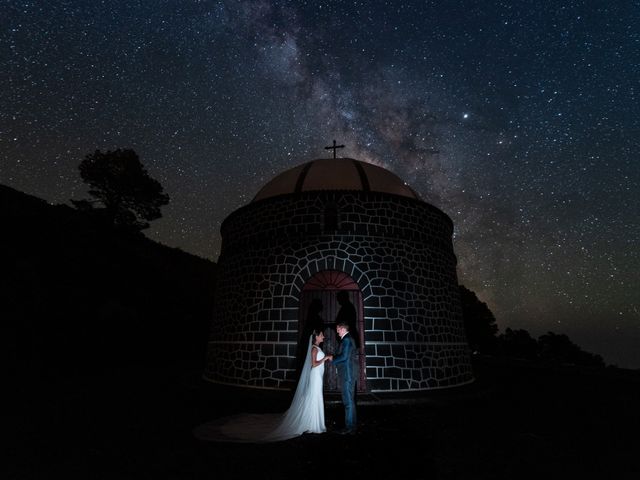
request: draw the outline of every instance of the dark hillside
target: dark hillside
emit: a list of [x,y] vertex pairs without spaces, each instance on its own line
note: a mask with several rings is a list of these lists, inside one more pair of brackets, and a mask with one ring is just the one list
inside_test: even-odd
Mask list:
[[65,205],[51,205],[40,199],[0,185],[0,221],[3,229],[0,238],[1,284],[2,349],[8,357],[5,363],[12,378],[33,380],[43,377],[98,373],[102,369],[137,364],[157,367],[167,365],[197,368],[203,364],[212,304],[215,263],[150,240],[143,235],[115,231],[94,218]]

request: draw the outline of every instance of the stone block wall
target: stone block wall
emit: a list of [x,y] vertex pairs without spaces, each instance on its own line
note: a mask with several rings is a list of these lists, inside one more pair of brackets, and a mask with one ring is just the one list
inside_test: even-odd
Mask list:
[[[327,191],[284,195],[249,204],[230,215],[222,226],[223,244],[218,266],[218,280],[205,377],[210,381],[257,388],[289,389],[294,382],[300,296],[304,284],[316,273],[323,270],[338,270],[350,275],[360,287],[364,306],[367,389],[373,392],[387,392],[434,389],[461,385],[473,379],[460,308],[455,257],[451,243],[452,223],[443,212],[421,201],[383,193]],[[337,222],[326,220],[327,209],[337,213]]]

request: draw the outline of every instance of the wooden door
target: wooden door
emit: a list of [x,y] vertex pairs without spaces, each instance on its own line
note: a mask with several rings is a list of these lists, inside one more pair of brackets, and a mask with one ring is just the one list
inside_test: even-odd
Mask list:
[[[357,284],[347,275],[342,272],[332,271],[324,271],[318,273],[308,281],[301,293],[299,323],[299,340],[301,344],[307,341],[310,328],[308,324],[310,313],[319,301],[322,306],[320,314],[322,321],[325,338],[322,348],[325,354],[333,354],[337,352],[339,339],[335,329],[335,319],[340,308],[336,298],[338,291],[347,291],[351,302],[354,306],[356,311],[356,331],[351,333],[359,340],[360,377],[358,383],[358,392],[366,392],[366,379],[364,347],[364,324],[362,296]],[[326,392],[340,392],[341,388],[337,380],[337,369],[329,361],[325,365],[324,386]]]

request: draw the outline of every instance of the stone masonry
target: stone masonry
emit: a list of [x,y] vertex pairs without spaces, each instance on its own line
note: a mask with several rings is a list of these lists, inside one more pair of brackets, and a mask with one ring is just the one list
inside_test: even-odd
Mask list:
[[434,389],[457,386],[473,381],[469,350],[466,342],[459,298],[455,256],[452,244],[453,223],[442,211],[420,200],[381,192],[328,190],[285,194],[251,203],[232,213],[224,222],[221,230],[223,241],[215,293],[215,306],[204,378],[213,382],[253,388],[290,389],[294,383],[300,298],[303,285],[316,273],[325,270],[340,270],[352,277],[361,289],[364,307],[364,330],[367,390],[371,392],[396,392]]

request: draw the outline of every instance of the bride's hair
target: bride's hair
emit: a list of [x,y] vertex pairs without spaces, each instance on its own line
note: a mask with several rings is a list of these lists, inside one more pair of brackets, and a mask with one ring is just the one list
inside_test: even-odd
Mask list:
[[316,337],[322,333],[323,333],[323,330],[319,329],[314,329],[312,332],[312,339],[311,341],[313,345],[315,345],[316,339]]

